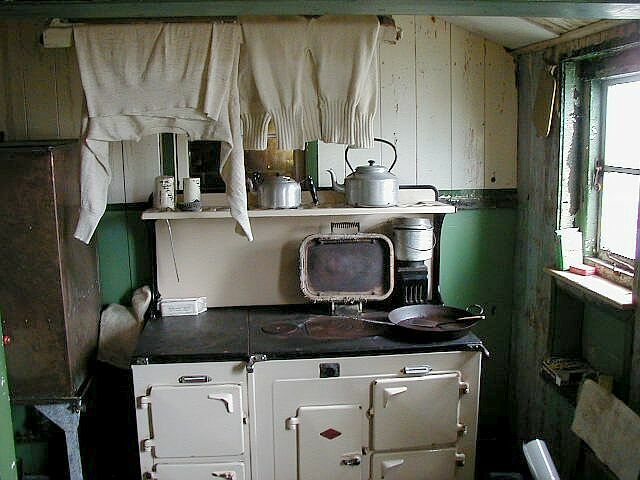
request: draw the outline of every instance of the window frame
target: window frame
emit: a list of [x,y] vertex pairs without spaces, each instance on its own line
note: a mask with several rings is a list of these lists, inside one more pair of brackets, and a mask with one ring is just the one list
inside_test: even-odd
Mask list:
[[602,102],[602,81],[640,76],[640,45],[632,44],[603,51],[593,51],[561,60],[559,81],[560,87],[560,163],[557,228],[579,227],[583,233],[584,262],[598,267],[598,274],[629,289],[633,287],[638,260],[630,261],[635,270],[631,271],[608,259],[598,258],[598,250],[600,214],[600,193],[595,190],[593,181],[595,169],[600,158],[604,141],[601,118],[604,113]]
[[[636,72],[593,79],[592,82],[598,82],[600,114],[598,120],[598,149],[597,159],[593,171],[593,181],[597,197],[595,201],[597,214],[597,227],[595,233],[595,257],[624,271],[633,274],[635,260],[614,252],[609,252],[601,248],[602,199],[604,174],[609,172],[633,175],[640,175],[640,168],[637,169],[610,165],[606,165],[605,154],[605,145],[607,126],[606,122],[607,100],[608,88],[614,85],[635,82],[640,82],[640,71]],[[595,129],[591,116],[589,121],[592,133]]]

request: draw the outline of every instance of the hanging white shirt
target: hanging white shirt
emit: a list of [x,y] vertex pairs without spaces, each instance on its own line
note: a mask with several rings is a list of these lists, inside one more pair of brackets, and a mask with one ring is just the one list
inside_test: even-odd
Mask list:
[[237,80],[240,45],[242,38],[239,25],[202,23],[149,23],[145,24],[91,25],[74,27],[74,36],[87,110],[83,133],[81,188],[81,211],[75,237],[85,242],[89,241],[106,207],[108,185],[110,181],[108,141],[139,140],[142,136],[159,133],[185,133],[193,140],[221,140],[220,172],[225,182],[231,213],[251,241],[252,237],[247,211],[244,166]]

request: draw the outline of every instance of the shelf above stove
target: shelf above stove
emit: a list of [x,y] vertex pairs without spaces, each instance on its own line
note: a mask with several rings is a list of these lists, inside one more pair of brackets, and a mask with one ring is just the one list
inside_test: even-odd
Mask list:
[[[394,207],[364,208],[351,207],[337,204],[326,204],[317,206],[309,205],[303,205],[296,209],[250,209],[248,213],[250,218],[269,217],[330,216],[341,216],[405,214],[439,214],[454,213],[456,210],[454,206],[446,203],[435,201],[425,201],[417,203]],[[208,219],[231,218],[229,207],[206,207],[200,212],[172,211],[163,211],[152,209],[144,211],[141,218],[145,220],[161,220],[166,219],[170,220],[187,219]]]

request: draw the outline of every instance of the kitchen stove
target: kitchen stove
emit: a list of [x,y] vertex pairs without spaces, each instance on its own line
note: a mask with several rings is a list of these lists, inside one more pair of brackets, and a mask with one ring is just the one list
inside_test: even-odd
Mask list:
[[[329,315],[329,305],[292,305],[282,306],[210,309],[198,316],[156,318],[149,321],[142,332],[134,357],[133,366],[141,471],[149,478],[160,480],[186,480],[215,477],[237,480],[379,480],[384,479],[413,480],[424,473],[437,480],[472,480],[474,470],[481,341],[472,333],[454,340],[433,342],[427,337],[401,334],[392,327],[368,324],[345,317]],[[364,311],[364,319],[385,320],[385,311]]]

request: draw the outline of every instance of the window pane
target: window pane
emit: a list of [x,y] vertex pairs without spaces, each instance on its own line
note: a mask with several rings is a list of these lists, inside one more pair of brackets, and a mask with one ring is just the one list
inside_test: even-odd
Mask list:
[[640,81],[610,85],[607,90],[606,111],[605,165],[633,168],[640,168],[640,137],[638,124],[640,113]]
[[605,249],[629,258],[635,258],[636,235],[640,180],[640,175],[605,172],[603,182],[600,228],[600,249]]

